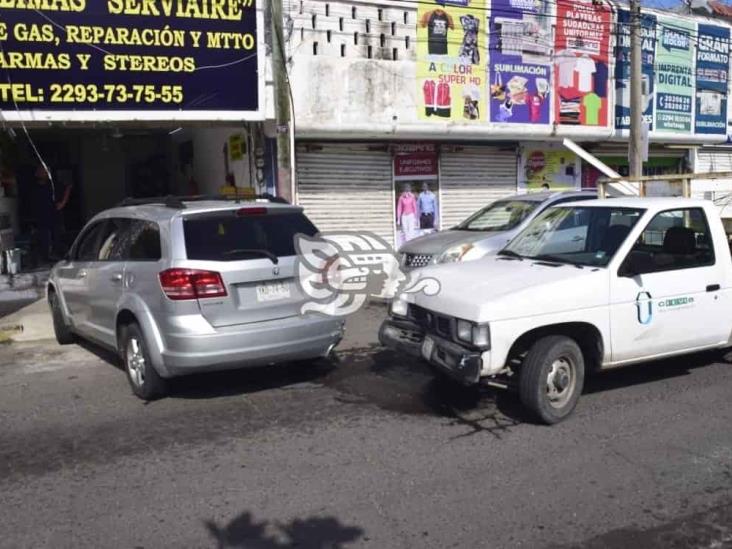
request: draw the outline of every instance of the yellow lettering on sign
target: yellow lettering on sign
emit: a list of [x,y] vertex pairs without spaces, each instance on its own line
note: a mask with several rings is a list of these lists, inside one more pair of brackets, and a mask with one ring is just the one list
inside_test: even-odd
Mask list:
[[53,11],[76,12],[83,12],[86,8],[86,0],[0,0],[0,9],[15,9],[38,10]]
[[242,20],[243,14],[243,8],[248,8],[254,6],[254,0],[211,0],[207,1],[195,0],[107,0],[107,8],[109,13],[115,15],[127,15],[158,16],[182,18],[209,19],[236,21]]

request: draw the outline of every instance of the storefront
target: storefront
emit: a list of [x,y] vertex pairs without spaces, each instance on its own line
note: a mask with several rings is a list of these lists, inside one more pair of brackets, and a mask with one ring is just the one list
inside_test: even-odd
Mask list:
[[172,17],[166,26],[154,13],[142,13],[131,5],[117,6],[87,3],[81,11],[60,11],[54,14],[54,26],[40,10],[0,8],[0,30],[5,36],[1,62],[8,82],[0,86],[3,127],[0,143],[0,230],[8,224],[13,227],[13,242],[0,242],[0,247],[20,245],[29,252],[26,259],[45,255],[39,236],[50,232],[54,244],[51,257],[61,254],[89,218],[128,197],[141,198],[166,195],[215,194],[236,187],[254,194],[274,191],[274,123],[266,122],[263,14],[257,3],[247,3],[226,19],[213,19],[193,14],[184,18]]
[[411,143],[350,143],[306,142],[297,146],[297,200],[321,231],[369,231],[397,246],[410,239],[432,231],[452,227],[480,208],[496,199],[516,192],[517,172],[516,147],[508,144],[504,147],[455,144]]

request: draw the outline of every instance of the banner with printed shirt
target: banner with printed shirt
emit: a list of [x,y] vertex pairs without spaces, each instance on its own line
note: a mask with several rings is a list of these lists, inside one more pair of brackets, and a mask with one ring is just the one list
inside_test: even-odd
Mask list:
[[727,115],[730,42],[730,28],[702,24],[698,24],[696,59],[696,102],[695,133],[725,135],[727,127]]
[[679,18],[658,17],[657,30],[656,73],[656,87],[655,130],[678,133],[690,133],[692,129],[694,91],[693,72],[694,59],[692,39],[696,32],[696,24]]
[[[617,18],[617,39],[615,53],[615,125],[616,129],[630,129],[630,73],[631,69],[630,60],[631,50],[630,39],[631,33],[630,18],[630,11],[623,9],[618,11]],[[653,128],[654,96],[654,69],[656,49],[656,34],[657,20],[655,15],[649,14],[642,14],[641,19],[642,97],[642,110],[644,122],[648,125],[649,130]]]
[[555,43],[555,117],[558,124],[569,125],[606,126],[609,121],[609,47],[612,28],[612,8],[602,0],[557,0],[557,9]]
[[493,0],[491,8],[489,39],[490,58],[489,62],[490,108],[490,122],[539,124],[550,124],[550,112],[552,27],[552,3],[546,0]]
[[486,120],[486,71],[487,57],[485,20],[486,0],[423,0],[418,3],[417,32],[417,76],[418,118],[422,120],[449,121],[470,123]]

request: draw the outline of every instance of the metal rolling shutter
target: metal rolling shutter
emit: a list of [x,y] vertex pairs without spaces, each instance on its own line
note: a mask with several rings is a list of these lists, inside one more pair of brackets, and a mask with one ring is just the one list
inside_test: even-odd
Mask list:
[[447,228],[457,224],[482,207],[494,200],[517,193],[517,161],[516,152],[476,146],[474,147],[457,147],[452,150],[448,148],[443,149],[440,158],[440,180],[442,208],[442,227]]
[[[732,172],[732,148],[706,149],[699,148],[696,152],[696,157],[694,167],[694,173],[721,172]],[[732,188],[732,179],[720,179],[711,181],[692,180],[692,198],[703,198],[715,200],[728,197]]]
[[392,157],[387,148],[379,145],[355,144],[310,143],[297,145],[298,203],[304,207],[306,213],[321,231],[370,231],[393,244]]

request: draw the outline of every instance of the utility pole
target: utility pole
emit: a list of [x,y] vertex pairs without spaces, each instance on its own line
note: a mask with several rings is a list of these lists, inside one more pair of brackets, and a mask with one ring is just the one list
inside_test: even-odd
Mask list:
[[272,60],[274,83],[277,135],[277,194],[292,203],[294,199],[293,194],[294,190],[293,167],[291,163],[292,152],[291,147],[291,134],[293,130],[290,115],[290,98],[285,53],[283,26],[282,5],[282,0],[270,0],[271,33],[272,37]]
[[641,5],[640,0],[630,0],[630,39],[631,43],[630,56],[630,116],[629,161],[629,175],[632,180],[642,176],[643,161],[642,142],[642,134],[643,128],[642,124],[643,114],[642,87],[642,61],[641,38]]

